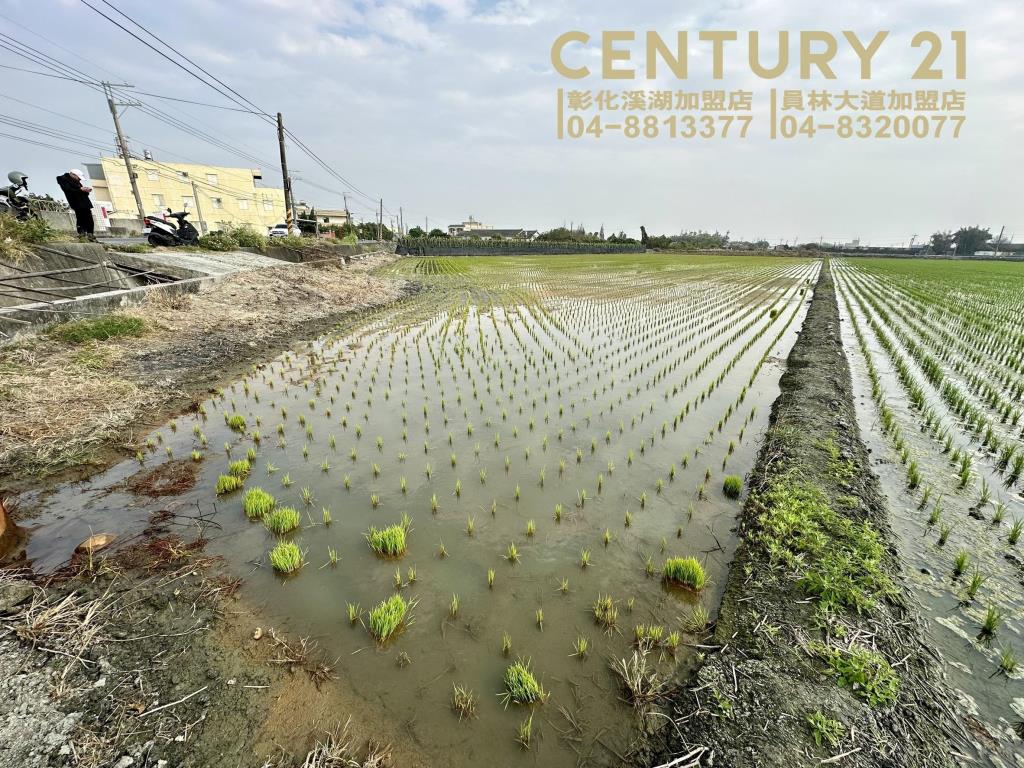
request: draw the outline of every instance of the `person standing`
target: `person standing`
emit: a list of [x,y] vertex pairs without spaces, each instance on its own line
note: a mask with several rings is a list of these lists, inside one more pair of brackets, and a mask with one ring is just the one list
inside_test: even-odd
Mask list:
[[75,212],[77,230],[78,234],[86,237],[91,241],[95,241],[92,209],[93,205],[89,195],[92,189],[83,185],[82,180],[84,173],[78,169],[72,169],[57,178],[57,182],[64,193],[71,208]]

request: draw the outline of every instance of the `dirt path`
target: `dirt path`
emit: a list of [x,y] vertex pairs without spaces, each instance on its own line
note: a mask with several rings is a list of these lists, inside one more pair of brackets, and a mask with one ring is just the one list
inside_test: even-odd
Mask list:
[[671,714],[675,723],[660,730],[661,745],[640,758],[645,763],[739,768],[834,765],[864,767],[937,768],[961,764],[956,751],[962,732],[925,641],[925,634],[905,591],[884,500],[857,429],[849,368],[841,346],[838,309],[830,270],[825,262],[802,332],[790,355],[764,445],[748,485],[751,490],[741,516],[741,541],[732,566],[706,663],[675,696]]
[[237,273],[205,285],[196,293],[173,296],[156,292],[143,304],[117,314],[143,321],[140,332],[70,343],[47,331],[0,348],[0,496],[38,484],[39,477],[78,470],[92,472],[115,457],[134,454],[133,431],[158,424],[196,404],[213,387],[225,382],[255,362],[266,359],[294,341],[316,337],[351,312],[381,306],[401,298],[413,288],[408,283],[371,276],[369,270],[396,258],[391,255],[369,258],[352,267],[338,264],[296,265]]

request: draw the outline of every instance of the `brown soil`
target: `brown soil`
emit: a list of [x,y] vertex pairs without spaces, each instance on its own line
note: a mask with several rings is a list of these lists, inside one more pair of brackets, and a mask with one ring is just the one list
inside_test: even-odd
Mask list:
[[43,332],[0,348],[0,491],[18,491],[38,484],[40,475],[76,476],[91,473],[115,459],[135,454],[134,433],[191,408],[215,386],[226,382],[258,360],[263,360],[298,340],[316,337],[350,313],[391,303],[415,289],[408,283],[369,275],[369,270],[394,258],[380,255],[350,266],[335,263],[286,266],[236,273],[202,286],[193,294],[154,293],[141,305],[124,311],[145,320],[147,331],[140,337],[123,337],[70,346]]
[[[705,641],[709,654],[703,666],[677,690],[669,709],[673,722],[662,729],[638,761],[661,765],[688,754],[678,768],[715,765],[736,768],[834,765],[861,768],[948,768],[958,763],[957,751],[965,742],[960,715],[950,709],[953,697],[942,685],[935,660],[924,643],[924,631],[904,587],[885,502],[857,429],[849,368],[841,345],[838,309],[828,262],[824,263],[809,312],[780,382],[780,395],[773,406],[769,431],[748,485],[751,490],[740,518],[740,542],[731,568],[713,636]],[[780,483],[810,483],[820,488],[830,508],[858,523],[867,522],[877,531],[885,548],[881,567],[897,588],[864,614],[843,608],[823,623],[814,596],[801,587],[794,572],[771,558],[760,520],[768,508],[765,493]],[[811,651],[813,640],[841,648],[855,642],[885,656],[900,680],[895,703],[873,705],[837,684],[837,675]],[[838,744],[816,744],[807,718],[816,711],[840,722],[843,729]]]

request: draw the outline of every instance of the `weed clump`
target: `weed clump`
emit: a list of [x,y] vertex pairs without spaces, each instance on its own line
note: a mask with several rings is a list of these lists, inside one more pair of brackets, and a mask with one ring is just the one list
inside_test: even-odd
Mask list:
[[696,558],[692,557],[683,558],[670,558],[665,561],[663,568],[663,577],[666,581],[699,591],[707,585],[707,577],[704,568]]
[[899,689],[899,678],[886,659],[877,652],[865,647],[855,645],[846,650],[816,642],[811,644],[811,651],[825,661],[838,676],[838,684],[842,687],[847,688],[873,706],[892,704],[896,699]]
[[773,563],[780,563],[799,573],[799,585],[810,594],[817,596],[824,610],[841,606],[861,612],[871,609],[878,597],[891,594],[894,589],[893,583],[882,567],[884,547],[877,530],[867,521],[856,522],[838,514],[828,505],[824,493],[814,485],[777,483],[760,498],[765,510],[759,515],[760,532],[759,539],[766,548]]

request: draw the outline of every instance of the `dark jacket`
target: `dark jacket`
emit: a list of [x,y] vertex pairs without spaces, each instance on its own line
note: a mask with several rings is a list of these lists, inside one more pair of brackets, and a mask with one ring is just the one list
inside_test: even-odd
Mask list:
[[80,179],[76,180],[68,172],[56,178],[60,187],[66,196],[69,206],[73,209],[88,209],[94,207],[88,193],[83,190],[83,186]]

